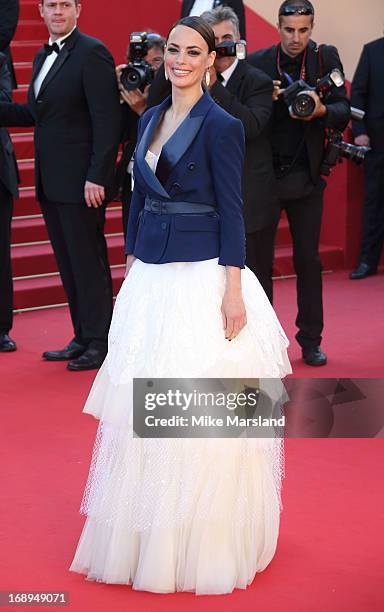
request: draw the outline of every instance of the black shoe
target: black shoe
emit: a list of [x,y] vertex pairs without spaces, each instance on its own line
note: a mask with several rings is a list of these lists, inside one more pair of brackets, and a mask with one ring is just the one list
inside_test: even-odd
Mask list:
[[0,352],[12,352],[17,350],[17,346],[16,344],[10,337],[7,333],[1,333],[0,336]]
[[378,272],[376,268],[371,268],[368,264],[364,263],[360,263],[357,268],[350,273],[349,278],[352,280],[358,280],[363,279],[369,276],[374,275]]
[[96,349],[91,348],[87,348],[83,354],[76,359],[72,361],[67,364],[67,369],[73,371],[81,371],[95,369],[100,368],[104,360],[106,355],[105,351],[100,351]]
[[303,349],[302,354],[304,362],[308,365],[313,366],[324,366],[327,362],[327,357],[325,353],[320,349],[320,346],[315,346],[307,349]]
[[73,339],[65,348],[61,350],[49,351],[45,351],[42,356],[47,360],[52,361],[61,361],[73,359],[78,357],[83,354],[86,349],[86,347],[80,344]]

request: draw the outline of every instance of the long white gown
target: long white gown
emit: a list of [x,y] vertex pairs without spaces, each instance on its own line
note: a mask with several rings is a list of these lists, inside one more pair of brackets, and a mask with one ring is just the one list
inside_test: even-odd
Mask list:
[[[276,439],[141,439],[132,437],[132,381],[133,377],[174,378],[281,378],[292,371],[287,355],[288,341],[271,305],[254,274],[247,267],[242,272],[242,287],[248,323],[235,340],[228,342],[224,336],[220,309],[225,287],[225,268],[214,259],[199,262],[148,264],[136,259],[117,297],[109,337],[108,354],[96,377],[83,411],[100,420],[87,484],[80,509],[87,517],[70,570],[85,574],[89,580],[132,585],[133,589],[164,593],[179,591],[193,591],[197,594],[229,593],[235,588],[245,589],[273,558],[277,544],[281,507],[281,484],[284,466],[283,440]],[[146,160],[155,168],[157,158],[149,151]]]

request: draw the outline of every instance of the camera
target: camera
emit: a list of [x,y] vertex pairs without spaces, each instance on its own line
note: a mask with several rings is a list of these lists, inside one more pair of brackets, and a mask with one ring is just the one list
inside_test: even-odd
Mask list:
[[217,45],[215,49],[217,58],[226,57],[236,57],[240,60],[244,60],[246,57],[246,40],[234,41],[229,40],[221,43]]
[[144,88],[153,81],[154,75],[154,71],[150,64],[144,59],[148,52],[148,38],[146,32],[132,32],[130,36],[130,41],[128,54],[129,64],[122,70],[120,78],[121,83],[127,91],[131,91],[137,89],[144,91]]
[[298,117],[302,118],[309,117],[314,112],[316,105],[315,100],[307,93],[312,90],[323,100],[333,87],[342,87],[345,82],[344,77],[340,70],[334,69],[324,77],[318,81],[316,87],[309,86],[305,81],[301,80],[296,81],[286,88],[282,94],[283,99],[290,112]]
[[[348,159],[360,166],[363,162],[366,155],[371,149],[370,147],[354,145],[343,141],[343,136],[341,132],[337,130],[329,130],[327,136],[327,143],[321,169],[321,174],[325,176],[329,176],[333,167],[334,167],[344,159]],[[365,114],[362,110],[352,107],[351,108],[351,118],[357,120],[362,120]]]

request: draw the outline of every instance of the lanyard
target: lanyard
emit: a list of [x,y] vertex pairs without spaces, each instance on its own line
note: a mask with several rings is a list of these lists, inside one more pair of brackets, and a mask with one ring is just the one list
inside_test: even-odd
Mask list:
[[[281,43],[278,47],[277,58],[277,69],[280,76],[280,77],[284,76],[290,85],[293,83],[293,79],[287,73],[282,71],[281,66]],[[303,55],[301,68],[300,71],[300,79],[304,81],[306,80],[306,68],[307,50],[308,48],[306,47]]]

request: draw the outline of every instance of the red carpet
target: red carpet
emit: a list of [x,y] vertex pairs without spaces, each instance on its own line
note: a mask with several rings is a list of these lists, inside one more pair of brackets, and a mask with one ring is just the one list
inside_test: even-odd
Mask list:
[[[384,455],[384,440],[289,440],[286,444],[286,477],[284,487],[282,522],[278,550],[269,568],[258,576],[248,591],[236,591],[230,596],[197,597],[192,594],[158,595],[133,591],[128,587],[92,583],[68,571],[83,522],[78,509],[87,473],[97,422],[80,412],[95,373],[69,373],[62,364],[41,363],[41,350],[59,347],[70,337],[69,317],[65,308],[20,314],[16,318],[13,334],[19,345],[18,353],[0,356],[2,379],[0,398],[2,413],[1,443],[2,491],[0,590],[30,590],[69,591],[70,611],[183,610],[244,610],[310,612],[375,612],[384,609],[382,574],[384,488],[382,470]],[[330,356],[329,366],[314,371],[298,363],[299,352],[293,340],[291,354],[296,375],[380,377],[382,371],[383,305],[382,275],[357,284],[346,280],[345,273],[325,277],[327,324],[324,345]],[[294,334],[294,280],[276,282],[276,305],[279,316],[291,339]]]

